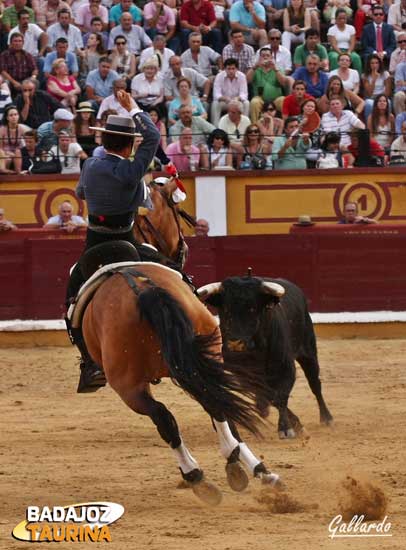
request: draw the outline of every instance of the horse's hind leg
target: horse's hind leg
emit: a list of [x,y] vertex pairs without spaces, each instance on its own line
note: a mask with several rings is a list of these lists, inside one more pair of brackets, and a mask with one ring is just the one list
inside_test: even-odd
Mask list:
[[333,418],[326,404],[322,395],[321,384],[319,373],[319,365],[316,353],[312,353],[308,355],[304,354],[298,357],[297,360],[304,372],[310,387],[317,400],[320,413],[320,422],[329,425],[333,423]]
[[254,477],[259,478],[265,483],[275,486],[282,485],[278,475],[268,471],[264,464],[252,453],[247,444],[243,442],[233,421],[221,421],[213,419],[213,424],[219,439],[221,453],[227,459],[226,470],[228,483],[234,491],[242,491],[248,486],[248,479],[241,465],[241,463],[251,472]]
[[199,498],[208,504],[213,505],[217,505],[221,500],[221,492],[213,485],[209,483],[204,479],[204,475],[198,464],[182,441],[177,423],[171,412],[161,403],[155,400],[146,388],[134,394],[130,397],[122,397],[129,407],[136,412],[143,415],[149,416],[155,425],[161,437],[172,449],[177,459],[182,478],[191,485],[194,492]]

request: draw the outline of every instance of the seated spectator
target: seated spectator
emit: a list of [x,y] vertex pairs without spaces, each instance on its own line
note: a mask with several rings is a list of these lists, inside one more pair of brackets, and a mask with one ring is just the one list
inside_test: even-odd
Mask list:
[[177,85],[180,95],[172,100],[169,104],[168,115],[168,121],[170,125],[174,124],[179,118],[179,109],[181,105],[187,105],[191,107],[193,116],[199,116],[207,120],[207,114],[199,98],[191,95],[191,83],[187,78],[183,77],[178,80]]
[[75,113],[76,104],[81,93],[81,90],[75,78],[71,75],[69,75],[69,71],[64,59],[57,59],[53,62],[51,74],[47,81],[47,92],[65,107],[72,110],[73,113]]
[[59,10],[63,9],[67,9],[71,12],[70,8],[69,3],[62,0],[32,0],[32,6],[34,10],[35,14],[35,20],[37,25],[46,31],[49,26],[57,22],[57,15]]
[[292,93],[286,96],[283,101],[282,110],[282,118],[285,119],[292,116],[298,116],[301,112],[301,107],[304,102],[308,99],[312,98],[312,96],[306,92],[306,83],[301,80],[296,80],[293,85]]
[[305,81],[307,87],[307,91],[313,98],[320,98],[325,92],[327,86],[328,76],[320,69],[320,58],[314,54],[310,54],[306,61],[306,66],[297,68],[292,76],[294,80],[301,80]]
[[374,224],[378,223],[376,220],[366,217],[359,215],[358,210],[358,204],[355,202],[347,202],[344,207],[343,218],[338,221],[339,224]]
[[[281,45],[281,39],[282,35],[280,30],[275,28],[270,30],[268,34],[268,39],[269,43],[264,47],[269,47],[271,51],[271,55],[274,60],[277,67],[286,75],[290,74],[292,71],[292,59],[291,52]],[[259,49],[256,53],[254,62],[257,63],[259,59],[260,51]]]
[[349,90],[356,94],[360,93],[359,92],[360,86],[360,77],[358,71],[350,68],[351,62],[351,58],[349,54],[345,53],[341,53],[338,57],[338,68],[330,72],[328,76],[338,76],[341,80],[345,89]]
[[363,112],[365,104],[364,100],[359,96],[350,90],[345,89],[339,76],[336,75],[329,78],[325,93],[318,101],[318,109],[321,114],[323,114],[329,111],[329,105],[330,99],[334,96],[339,96],[344,106],[344,110],[350,110],[355,112],[355,114],[359,115]]
[[217,20],[213,4],[207,0],[187,0],[182,3],[179,15],[183,50],[186,50],[190,43],[189,36],[192,32],[197,32],[201,34],[203,43],[206,47],[210,44],[219,55],[222,52],[223,42],[221,30],[217,28]]
[[28,173],[36,161],[40,160],[43,153],[44,153],[38,145],[38,138],[36,130],[29,130],[25,132],[23,137],[25,145],[21,148],[22,166],[22,173],[26,172]]
[[131,84],[131,94],[141,108],[147,111],[151,108],[154,107],[160,111],[162,117],[165,113],[164,92],[163,78],[158,74],[158,63],[155,57],[147,60],[141,68],[142,72],[133,78]]
[[394,79],[395,79],[394,109],[395,115],[405,112],[406,108],[406,62],[402,62],[397,66]]
[[387,97],[391,97],[391,79],[388,71],[384,70],[382,59],[376,54],[372,54],[368,59],[365,68],[365,72],[362,77],[362,81],[364,92],[364,97],[366,97],[365,103],[364,116],[366,121],[372,110],[373,105],[373,101],[378,95],[383,94],[387,95]]
[[48,122],[53,119],[53,115],[57,109],[62,108],[62,104],[52,97],[51,95],[44,91],[37,89],[37,80],[29,78],[24,80],[23,79],[21,92],[16,99],[16,105],[18,110],[19,110],[22,122],[31,128],[35,129],[45,122]]
[[113,28],[120,25],[121,19],[123,13],[129,13],[132,19],[131,22],[132,24],[141,25],[143,17],[142,12],[140,8],[134,4],[132,0],[121,0],[112,6],[111,6],[109,15],[110,27]]
[[53,146],[50,150],[50,153],[59,158],[62,168],[62,174],[80,174],[80,161],[86,159],[87,155],[83,150],[81,146],[77,143],[76,139],[73,140],[69,132],[65,130],[61,130],[58,135],[58,144]]
[[401,126],[401,135],[394,140],[391,145],[390,158],[391,164],[400,163],[406,163],[406,121],[404,121]]
[[[319,115],[317,111],[317,103],[314,98],[310,98],[305,100],[301,107],[301,114],[299,117],[299,121],[300,131],[311,135],[312,147],[313,149],[319,147],[321,137],[321,133],[319,129],[321,124],[321,120]],[[309,161],[309,154],[307,157]]]
[[385,154],[384,150],[378,142],[372,138],[368,138],[368,136],[360,136],[360,132],[352,132],[350,136],[351,144],[347,147],[347,151],[350,153],[348,160],[348,167],[359,166],[367,166],[369,167],[384,166],[385,160]]
[[100,17],[93,17],[91,20],[91,30],[83,35],[83,43],[85,47],[89,37],[91,33],[94,33],[102,36],[103,47],[106,52],[108,48],[109,34],[105,31],[103,31],[103,23]]
[[308,134],[299,135],[299,121],[297,117],[290,117],[285,120],[285,134],[282,136],[277,136],[274,141],[272,149],[272,156],[274,164],[274,168],[283,170],[290,169],[295,169],[304,170],[307,168],[306,157],[306,151],[311,147],[311,142]]
[[82,35],[80,29],[71,23],[71,11],[68,9],[62,9],[58,11],[58,22],[49,26],[47,33],[49,38],[48,42],[51,47],[54,48],[58,38],[63,37],[68,40],[68,51],[75,53],[78,53],[83,47]]
[[308,56],[314,54],[318,56],[320,60],[320,68],[324,71],[329,71],[329,61],[326,48],[320,44],[320,33],[316,29],[310,28],[305,33],[305,38],[304,43],[297,46],[294,55],[294,62],[295,68],[304,67]]
[[120,25],[115,26],[110,33],[108,45],[109,50],[113,49],[115,38],[120,35],[125,37],[127,40],[127,46],[129,51],[139,57],[143,49],[151,46],[152,42],[151,38],[146,34],[144,29],[138,25],[133,24],[133,20],[131,14],[128,12],[123,12],[120,18]]
[[113,49],[110,56],[112,63],[111,68],[119,74],[121,78],[125,78],[127,85],[127,91],[130,91],[132,78],[136,75],[137,69],[137,57],[127,49],[127,40],[123,35],[118,35],[115,39]]
[[406,62],[406,32],[404,31],[399,33],[397,37],[397,43],[398,47],[392,52],[390,59],[389,70],[390,74],[394,74],[398,65],[402,63]]
[[25,9],[18,12],[18,25],[11,29],[8,38],[8,42],[10,45],[10,40],[14,33],[19,33],[23,35],[24,39],[24,50],[32,55],[36,59],[45,55],[45,51],[48,43],[48,35],[39,26],[34,23],[30,23],[30,13]]
[[202,237],[207,237],[210,229],[209,226],[209,222],[206,220],[202,218],[196,220],[195,231],[195,236]]
[[234,152],[239,150],[238,146],[241,142],[247,128],[251,123],[250,119],[246,116],[242,114],[242,104],[237,100],[233,100],[228,104],[227,113],[220,118],[219,125],[219,129],[223,130],[228,136],[230,141],[230,145]]
[[143,50],[141,54],[139,62],[141,67],[145,62],[149,58],[156,57],[159,67],[159,71],[162,75],[166,73],[169,69],[169,59],[175,55],[174,51],[166,47],[166,38],[160,34],[156,34],[153,40],[152,46]]
[[361,40],[362,32],[365,24],[368,19],[369,22],[372,18],[372,10],[373,6],[377,3],[382,4],[381,0],[378,2],[374,2],[371,0],[357,0],[357,9],[354,16],[354,26],[356,30],[356,40],[359,41]]
[[283,27],[284,31],[282,35],[282,45],[290,51],[292,44],[303,44],[305,40],[305,32],[311,28],[311,17],[310,10],[305,8],[303,0],[291,0],[290,4],[285,8],[283,16]]
[[289,77],[286,77],[276,66],[268,46],[260,49],[260,56],[258,64],[252,69],[248,71],[247,76],[248,83],[252,83],[253,93],[253,97],[250,104],[251,120],[253,123],[257,122],[263,106],[264,102],[274,101],[279,111],[280,110],[284,99],[284,87],[288,87],[289,83]]
[[245,42],[251,46],[260,47],[265,46],[267,42],[266,25],[266,16],[265,9],[259,1],[253,0],[238,0],[232,4],[229,14],[229,20],[231,29],[241,31],[244,33]]
[[272,101],[264,104],[261,115],[257,122],[257,124],[260,129],[262,135],[272,144],[275,136],[282,135],[284,127],[284,123],[282,119],[277,117],[277,110],[275,105]]
[[99,17],[102,21],[103,26],[101,30],[106,31],[108,28],[108,18],[109,16],[107,8],[101,4],[101,0],[89,0],[89,3],[85,3],[81,5],[78,9],[78,14],[75,20],[79,28],[83,34],[87,32],[92,32],[91,22],[94,17]]
[[191,96],[199,96],[199,91],[203,91],[202,98],[203,103],[207,101],[211,88],[211,81],[195,70],[191,68],[183,68],[183,60],[178,56],[172,56],[169,61],[169,70],[164,75],[164,86],[165,100],[168,102],[179,96],[179,90],[177,86],[177,82],[180,77],[186,77],[191,83]]
[[343,155],[340,149],[340,135],[334,132],[331,132],[326,135],[319,155],[316,164],[317,169],[329,169],[340,168],[344,166],[343,159]]
[[68,42],[66,38],[62,37],[57,39],[55,46],[55,51],[49,52],[44,59],[43,72],[46,79],[50,77],[53,62],[57,59],[64,59],[69,69],[69,73],[75,78],[77,78],[79,74],[78,60],[77,56],[73,53],[68,51]]
[[95,147],[94,136],[95,138],[95,130],[92,129],[96,123],[95,111],[90,102],[81,102],[76,110],[76,114],[74,122],[75,133],[77,141],[88,156],[91,156],[92,152]]
[[6,107],[0,127],[0,148],[6,156],[5,168],[12,169],[17,173],[21,173],[21,149],[24,145],[23,134],[31,128],[19,122],[19,113],[16,107],[12,104]]
[[330,51],[328,55],[330,64],[330,70],[334,70],[338,68],[338,59],[341,54],[345,53],[349,55],[351,59],[351,65],[361,76],[362,70],[362,62],[360,56],[354,50],[356,44],[355,29],[352,25],[347,25],[347,14],[345,9],[338,9],[336,16],[336,24],[329,28],[327,34],[328,40],[331,47]]
[[[201,149],[197,146],[193,145],[192,141],[193,137],[191,128],[183,128],[181,132],[178,140],[167,146],[166,153],[171,161],[177,168],[178,172],[191,171],[195,171],[204,166],[202,166],[203,155],[201,155]],[[207,168],[206,164],[203,168]]]
[[392,53],[396,48],[396,38],[392,26],[383,22],[385,14],[382,6],[377,4],[372,9],[372,15],[373,23],[365,25],[362,31],[361,41],[363,56],[366,61],[371,54],[375,54],[382,60],[389,60]]
[[388,24],[391,25],[395,32],[395,36],[405,30],[406,26],[406,0],[401,0],[398,2],[394,3],[389,6],[387,21]]
[[122,77],[113,82],[113,93],[102,100],[96,116],[98,122],[100,123],[104,116],[105,112],[110,111],[115,111],[113,112],[109,112],[109,114],[118,114],[124,116],[128,116],[128,111],[122,108],[117,98],[117,94],[119,90],[125,91],[127,87],[126,81]]
[[22,81],[28,78],[37,78],[38,74],[38,70],[33,56],[23,49],[24,39],[23,35],[20,33],[14,33],[11,38],[8,49],[4,51],[0,54],[0,69],[2,77],[8,81],[12,97],[15,97],[22,87]]
[[73,206],[69,201],[65,201],[59,206],[58,210],[58,214],[49,218],[47,222],[44,226],[44,228],[49,229],[59,229],[63,231],[63,232],[72,233],[76,230],[83,227],[87,227],[87,223],[81,216],[73,214]]
[[272,151],[272,146],[268,140],[265,140],[257,124],[251,124],[246,129],[242,143],[237,151],[237,166],[241,169],[248,169],[252,170],[259,169],[264,169],[268,167],[272,167],[272,158],[268,162],[268,158]]
[[167,134],[166,127],[163,121],[159,112],[156,108],[152,108],[149,110],[149,114],[151,118],[151,119],[157,128],[161,135],[161,139],[160,144],[163,150],[165,151],[167,147]]
[[9,88],[8,84],[0,74],[0,119],[2,119],[4,114],[5,109],[8,104],[12,103],[10,88]]
[[211,121],[217,127],[222,114],[227,108],[228,103],[233,100],[239,100],[242,104],[243,108],[243,112],[247,117],[249,113],[248,88],[246,75],[238,70],[238,60],[229,57],[224,63],[224,70],[219,72],[215,78],[213,86],[213,100],[211,108]]
[[85,87],[87,99],[100,105],[104,98],[106,98],[112,94],[114,81],[120,78],[116,71],[111,70],[111,61],[109,57],[100,57],[99,62],[98,69],[91,71],[86,78],[86,87]]
[[144,5],[144,27],[147,34],[152,39],[158,34],[163,35],[169,48],[179,54],[180,46],[179,37],[175,36],[176,30],[176,16],[174,10],[172,9],[161,0],[151,0]]
[[89,72],[98,69],[100,59],[106,56],[106,52],[103,45],[102,35],[90,32],[85,49],[81,51],[78,57],[80,61],[80,81],[82,89],[85,85],[87,76]]
[[168,130],[173,142],[174,141],[178,140],[184,128],[190,128],[192,132],[192,139],[193,145],[199,146],[206,145],[206,141],[208,137],[215,128],[212,124],[208,122],[201,117],[196,117],[192,115],[193,111],[191,106],[187,105],[182,105],[179,110],[179,120]]
[[30,15],[30,22],[35,24],[35,16],[34,12],[32,8],[28,7],[28,0],[14,0],[14,2],[9,2],[5,3],[6,7],[5,7],[2,19],[2,29],[4,34],[8,34],[12,28],[14,28],[18,23],[18,13],[23,9],[28,11]]
[[16,225],[14,225],[11,221],[7,220],[5,216],[5,212],[4,208],[0,208],[0,232],[4,232],[12,230],[16,230],[18,229]]
[[388,154],[392,142],[395,136],[395,117],[390,111],[390,104],[385,94],[379,94],[374,100],[372,112],[368,117],[367,122],[367,127],[370,132],[372,138],[374,138],[381,146]]
[[230,58],[237,59],[239,70],[245,74],[250,69],[253,67],[255,54],[253,47],[245,43],[245,38],[244,34],[241,30],[233,29],[230,32],[230,44],[226,45],[223,50],[222,55],[223,62]]
[[361,129],[365,129],[365,124],[352,112],[347,110],[343,110],[343,104],[340,98],[333,96],[330,100],[330,110],[322,116],[321,123],[321,129],[324,133],[335,132],[341,136],[340,145],[342,149],[350,145],[351,139],[351,133],[354,128]]
[[181,56],[184,68],[191,68],[202,74],[203,76],[208,77],[212,76],[212,66],[217,65],[219,69],[222,69],[222,60],[221,55],[208,46],[202,46],[202,35],[198,32],[192,32],[189,36],[189,49],[183,52]]
[[230,141],[227,134],[222,129],[215,129],[210,135],[208,139],[208,159],[209,169],[228,169],[233,167],[233,155],[230,146]]
[[56,109],[53,120],[42,124],[38,128],[37,132],[39,141],[39,146],[41,150],[49,151],[53,145],[57,145],[58,141],[58,135],[61,130],[68,130],[71,134],[73,127],[72,123],[74,116],[71,112],[65,109]]
[[339,16],[342,11],[346,16],[346,18],[351,18],[353,11],[350,6],[351,6],[350,0],[329,0],[324,4],[323,13],[323,18],[330,27],[338,22]]
[[402,125],[405,120],[406,122],[406,112],[404,112],[397,115],[396,114],[395,123],[395,130],[397,135],[399,136],[402,132]]

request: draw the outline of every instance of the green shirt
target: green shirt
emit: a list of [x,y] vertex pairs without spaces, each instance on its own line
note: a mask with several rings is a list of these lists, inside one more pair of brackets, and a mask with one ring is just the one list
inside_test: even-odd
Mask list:
[[[2,21],[3,25],[9,25],[11,29],[18,25],[18,13],[14,5],[9,7],[4,10],[3,15]],[[35,23],[35,18],[34,11],[28,7],[23,8],[30,13],[30,23]]]
[[274,169],[287,170],[293,170],[297,169],[301,170],[305,170],[307,166],[305,153],[310,146],[310,142],[306,145],[300,137],[296,147],[297,148],[289,147],[281,158],[279,158],[278,153],[286,142],[287,140],[286,136],[279,136],[275,138],[272,149],[272,158],[274,162]]
[[[252,81],[254,96],[260,96],[266,102],[272,101],[281,96],[285,94],[278,80],[275,70],[265,71],[260,67],[255,69],[253,79]],[[259,94],[258,88],[264,88]]]
[[306,44],[303,44],[296,47],[294,55],[294,64],[296,65],[305,66],[307,57],[312,53],[316,54],[322,60],[327,59],[328,56],[326,48],[322,44],[317,44],[314,52],[310,52],[306,47]]

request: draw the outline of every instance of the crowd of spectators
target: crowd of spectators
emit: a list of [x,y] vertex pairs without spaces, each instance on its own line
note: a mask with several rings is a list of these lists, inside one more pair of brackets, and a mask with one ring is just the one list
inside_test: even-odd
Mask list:
[[[317,166],[321,168],[362,165],[366,158],[372,164],[406,163],[405,141],[406,119],[406,0],[134,0],[0,0],[1,29],[0,82],[0,173],[78,173],[82,161],[92,154],[103,155],[97,129],[110,113],[124,114],[117,100],[117,90],[128,90],[142,109],[150,113],[161,134],[162,153],[155,166],[171,161],[181,170],[250,169],[299,169]],[[370,147],[370,155],[360,154],[360,143]],[[359,140],[354,131],[365,131],[368,139]]]

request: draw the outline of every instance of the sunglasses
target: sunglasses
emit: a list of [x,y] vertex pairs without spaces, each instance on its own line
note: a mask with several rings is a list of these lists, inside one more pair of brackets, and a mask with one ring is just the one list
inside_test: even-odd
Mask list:
[[397,43],[400,44],[406,43],[406,40],[398,40]]
[[270,37],[270,40],[273,41],[279,41],[280,39],[280,37]]
[[247,130],[247,134],[259,134],[259,130],[257,129],[249,129],[251,130]]
[[373,15],[376,16],[384,16],[384,13],[383,12],[379,13],[374,12]]
[[117,40],[116,45],[124,45],[127,43],[124,41],[118,41]]

